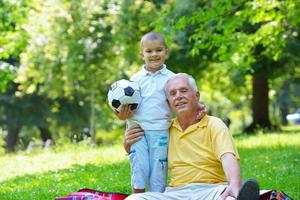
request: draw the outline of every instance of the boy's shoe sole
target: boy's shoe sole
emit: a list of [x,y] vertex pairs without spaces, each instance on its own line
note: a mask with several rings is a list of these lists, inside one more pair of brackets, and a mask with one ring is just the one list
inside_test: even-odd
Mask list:
[[238,200],[259,200],[259,186],[256,180],[252,179],[248,179],[242,186],[239,191],[239,193],[237,199]]

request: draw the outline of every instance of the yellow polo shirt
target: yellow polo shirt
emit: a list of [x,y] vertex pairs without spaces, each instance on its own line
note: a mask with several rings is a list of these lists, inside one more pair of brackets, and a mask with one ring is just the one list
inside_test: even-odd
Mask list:
[[201,121],[189,127],[183,132],[176,118],[173,122],[170,129],[170,137],[168,153],[168,164],[171,174],[171,179],[170,186],[175,187],[191,183],[222,183],[227,182],[220,158],[225,153],[232,153],[239,159],[238,153],[234,143],[233,138],[225,124],[218,118],[206,115],[201,120]]

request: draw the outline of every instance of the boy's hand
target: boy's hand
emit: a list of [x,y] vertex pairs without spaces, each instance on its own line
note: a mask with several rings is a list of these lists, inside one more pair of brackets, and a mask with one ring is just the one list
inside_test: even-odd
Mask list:
[[198,109],[199,113],[198,111],[197,119],[200,120],[207,114],[207,109],[204,104],[203,105],[200,101],[198,104]]
[[134,112],[134,111],[131,110],[130,105],[126,104],[124,105],[122,105],[120,111],[121,112],[117,112],[116,110],[113,111],[116,116],[121,120],[125,120],[131,118]]

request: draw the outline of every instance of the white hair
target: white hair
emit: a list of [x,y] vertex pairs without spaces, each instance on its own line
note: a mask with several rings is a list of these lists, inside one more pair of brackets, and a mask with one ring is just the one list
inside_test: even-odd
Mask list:
[[[166,86],[170,80],[173,80],[179,78],[184,78],[188,80],[189,87],[190,85],[191,87],[193,90],[193,91],[197,92],[199,91],[195,80],[192,76],[186,73],[178,73],[168,79],[167,84],[166,82]],[[167,86],[166,89],[167,91]]]

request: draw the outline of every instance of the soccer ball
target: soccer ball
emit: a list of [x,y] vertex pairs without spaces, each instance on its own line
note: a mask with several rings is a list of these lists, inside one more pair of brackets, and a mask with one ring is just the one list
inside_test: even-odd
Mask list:
[[111,85],[107,97],[108,95],[108,104],[115,110],[119,112],[120,112],[121,106],[124,104],[128,104],[130,105],[130,109],[133,110],[137,109],[141,99],[140,90],[140,89],[139,85],[135,82],[130,81],[123,79],[122,79],[115,82]]

